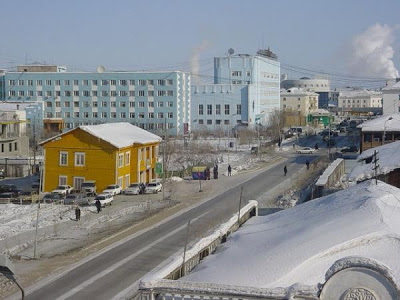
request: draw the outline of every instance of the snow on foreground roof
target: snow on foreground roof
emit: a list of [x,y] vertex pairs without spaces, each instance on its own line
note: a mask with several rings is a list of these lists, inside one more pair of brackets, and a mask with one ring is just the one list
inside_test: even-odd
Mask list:
[[[120,122],[118,123],[107,123],[98,125],[94,125],[80,126],[78,128],[83,130],[94,136],[99,138],[109,143],[117,148],[122,148],[130,146],[134,144],[145,144],[157,142],[161,141],[160,137],[156,135],[138,127],[126,122]],[[72,132],[68,131],[44,141],[40,143],[42,145],[46,143],[70,132]]]
[[314,285],[325,282],[325,273],[338,259],[349,256],[360,256],[375,260],[390,268],[395,278],[400,278],[400,265],[398,261],[400,224],[400,190],[379,181],[377,186],[368,181],[347,189],[271,215],[252,218],[228,239],[216,252],[201,263],[188,275],[180,280],[265,288],[288,287],[294,284]]
[[[361,128],[363,132],[368,131],[366,132],[373,131],[379,131],[383,132],[384,130],[387,131],[400,131],[400,114],[391,114],[393,115],[388,115],[373,119],[365,122],[357,126],[357,128]],[[391,119],[389,121],[389,118],[393,118]]]
[[[379,161],[378,160],[379,167],[377,171],[377,175],[387,174],[400,167],[400,141],[396,141],[398,142],[394,142],[367,150],[360,154],[357,158],[357,160],[364,160],[374,155],[374,151],[376,150]],[[361,181],[373,178],[375,174],[373,163],[368,163],[370,164],[357,165],[352,169],[348,177],[349,181]]]

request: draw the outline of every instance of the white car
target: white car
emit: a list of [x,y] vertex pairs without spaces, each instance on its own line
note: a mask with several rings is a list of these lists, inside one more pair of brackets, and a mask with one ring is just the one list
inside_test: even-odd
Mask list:
[[145,193],[156,193],[161,192],[162,188],[162,184],[161,183],[157,181],[158,182],[151,182],[147,184],[145,189]]
[[310,154],[314,153],[315,150],[314,149],[309,147],[305,147],[305,148],[300,149],[296,152],[299,154]]
[[52,190],[52,193],[56,193],[60,194],[65,195],[65,196],[69,194],[73,189],[71,186],[67,185],[59,185],[56,189]]
[[118,185],[108,185],[105,190],[102,191],[102,194],[107,193],[111,193],[113,195],[121,194],[122,190],[120,186]]
[[124,194],[127,195],[138,195],[142,193],[144,191],[145,187],[143,183],[132,183],[124,190]]
[[100,194],[95,197],[91,202],[92,205],[95,205],[95,203],[98,199],[100,202],[102,207],[106,207],[104,206],[109,205],[111,206],[113,201],[114,201],[113,195],[110,193],[106,193],[104,194]]

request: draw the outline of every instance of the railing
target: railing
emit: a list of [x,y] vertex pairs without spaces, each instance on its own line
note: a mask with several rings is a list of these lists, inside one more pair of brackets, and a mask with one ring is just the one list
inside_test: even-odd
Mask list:
[[338,158],[332,163],[328,166],[324,172],[319,178],[315,185],[316,186],[315,197],[319,197],[324,195],[324,190],[328,189],[333,187],[339,183],[340,179],[345,173],[345,163],[344,159]]
[[296,299],[311,300],[318,299],[319,290],[315,287],[303,286],[298,285],[285,288],[262,288],[226,285],[208,283],[192,282],[177,280],[188,273],[206,257],[214,252],[218,246],[226,241],[228,236],[237,229],[250,218],[258,215],[258,202],[253,200],[240,210],[239,217],[237,213],[228,221],[222,225],[210,235],[202,239],[193,245],[185,254],[186,261],[181,254],[174,257],[170,263],[154,273],[143,278],[139,285],[140,296],[141,300],[211,300],[215,299],[222,300],[242,300],[247,299],[251,300],[260,299]]

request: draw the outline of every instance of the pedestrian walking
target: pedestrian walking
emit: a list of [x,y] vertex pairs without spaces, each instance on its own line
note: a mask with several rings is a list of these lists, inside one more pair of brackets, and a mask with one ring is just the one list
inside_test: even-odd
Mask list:
[[80,220],[81,212],[80,208],[77,206],[76,205],[75,211],[76,221],[79,221]]
[[101,210],[101,202],[98,200],[96,200],[95,205],[97,209],[97,212],[98,214]]
[[295,149],[295,143],[293,143],[293,149]]
[[228,176],[232,176],[231,173],[231,169],[232,171],[231,166],[229,163],[228,168]]
[[214,179],[218,179],[218,171],[217,166],[214,166],[213,171]]
[[210,170],[211,169],[207,168],[207,180],[210,180]]
[[285,164],[284,169],[284,176],[288,175],[287,174],[287,167]]
[[310,162],[307,160],[306,162],[307,170],[309,170]]
[[318,148],[318,143],[316,143],[315,146],[315,150],[318,150],[319,146]]

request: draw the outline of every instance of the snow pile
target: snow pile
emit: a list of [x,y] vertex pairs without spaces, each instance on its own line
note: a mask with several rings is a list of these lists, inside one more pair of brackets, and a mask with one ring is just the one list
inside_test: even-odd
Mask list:
[[400,278],[400,267],[397,254],[400,250],[399,236],[400,232],[400,190],[381,181],[376,185],[370,182],[365,182],[344,190],[271,215],[252,218],[212,255],[194,269],[192,273],[182,278],[183,281],[206,282],[239,286],[251,286],[263,288],[287,287],[297,284],[315,286],[325,281],[325,273],[339,259],[350,256],[364,257],[380,263],[391,269],[395,278]]
[[283,195],[279,196],[277,201],[279,208],[286,209],[294,206],[298,203],[299,199],[299,196],[294,190],[290,190],[286,192]]
[[[377,171],[377,175],[386,174],[391,172],[396,169],[400,168],[400,141],[395,142],[391,143],[385,145],[370,149],[365,151],[357,157],[357,160],[362,161],[373,156],[375,151],[377,152],[378,162],[379,167]],[[361,181],[375,177],[374,164],[372,161],[371,163],[367,164],[358,165],[353,168],[350,173],[348,177],[349,181]]]
[[172,182],[179,182],[183,181],[183,179],[179,177],[175,176],[173,176],[168,179],[168,180]]

